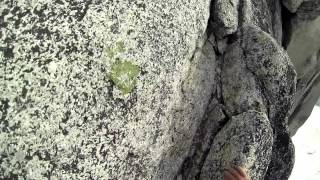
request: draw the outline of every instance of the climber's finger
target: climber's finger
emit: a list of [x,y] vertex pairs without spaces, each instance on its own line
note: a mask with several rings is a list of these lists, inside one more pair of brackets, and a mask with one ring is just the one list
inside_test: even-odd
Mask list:
[[243,177],[247,177],[245,169],[241,167],[236,166],[232,167]]
[[225,170],[224,173],[224,180],[238,180],[227,170]]
[[244,178],[242,177],[241,176],[236,169],[235,169],[231,167],[226,170],[231,173],[237,180],[240,180]]

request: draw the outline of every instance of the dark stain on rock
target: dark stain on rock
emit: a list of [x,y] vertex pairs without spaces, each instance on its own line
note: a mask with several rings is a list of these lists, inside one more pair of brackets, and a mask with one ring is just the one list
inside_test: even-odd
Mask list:
[[65,123],[70,119],[71,112],[70,111],[67,111],[64,113],[64,117],[62,118],[62,122]]
[[0,47],[0,51],[4,52],[3,53],[4,58],[9,58],[7,59],[11,58],[14,58],[13,49],[13,47],[6,46],[8,47]]
[[75,14],[75,18],[79,21],[81,21],[85,16],[89,8],[90,4],[92,4],[92,0],[84,0],[80,2],[78,1],[69,1],[70,9],[73,10],[77,11],[76,16]]
[[24,99],[26,98],[28,90],[27,90],[26,86],[23,86],[22,91],[21,97]]
[[3,127],[1,129],[2,132],[8,132],[7,128],[8,126],[8,121],[6,120],[8,112],[9,106],[9,100],[7,99],[1,99],[0,102],[0,112],[1,110],[0,125],[1,123]]

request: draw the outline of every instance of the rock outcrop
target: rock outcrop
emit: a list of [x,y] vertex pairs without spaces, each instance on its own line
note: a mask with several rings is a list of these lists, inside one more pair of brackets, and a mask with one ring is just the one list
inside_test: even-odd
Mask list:
[[222,179],[224,168],[232,164],[246,167],[252,179],[281,180],[288,179],[294,162],[294,149],[290,137],[304,122],[316,102],[320,89],[319,0],[285,0],[281,2],[277,0],[242,0],[140,1],[135,0],[125,1],[72,1],[66,0],[46,1],[5,1],[0,1],[0,179],[169,179]]

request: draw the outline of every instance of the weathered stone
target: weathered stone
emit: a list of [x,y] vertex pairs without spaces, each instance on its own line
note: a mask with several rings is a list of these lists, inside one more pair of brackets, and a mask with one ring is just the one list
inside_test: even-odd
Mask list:
[[258,1],[246,0],[242,0],[241,2],[240,0],[239,17],[239,21],[240,27],[244,26],[245,25],[254,25],[258,27],[265,32],[269,34],[274,38],[275,38],[280,45],[282,42],[282,25],[281,6],[279,1],[277,0],[271,0],[265,1],[267,0]]
[[287,116],[292,103],[292,98],[296,89],[296,73],[292,64],[287,54],[277,43],[272,37],[266,33],[253,27],[247,26],[249,27],[244,27],[242,34],[243,35],[242,44],[248,69],[254,74],[259,82],[267,103],[268,117],[274,132],[274,144],[273,144],[271,161],[265,179],[287,179],[291,172],[294,161],[294,149],[288,131]]
[[[319,70],[319,0],[292,1],[286,0],[281,1],[295,14],[287,12],[278,0],[264,0],[166,1],[71,1],[67,0],[45,1],[12,1],[4,0],[0,4],[0,179],[174,179],[221,179],[226,166],[239,165],[247,169],[252,179],[287,180],[293,165],[294,151],[288,131],[288,115],[291,129],[297,129],[304,122],[317,98],[320,81]],[[289,112],[296,88],[296,73],[288,55],[281,46],[286,48],[298,73],[299,82],[293,106]]]
[[233,165],[240,166],[249,169],[249,174],[252,179],[263,179],[266,173],[267,167],[266,165],[269,164],[272,150],[273,139],[271,126],[266,114],[255,111],[248,111],[232,117],[216,136],[208,156],[202,170],[200,179],[206,180],[209,179],[223,179],[223,171],[225,167],[229,167]]
[[[290,138],[287,126],[287,121],[286,117],[290,108],[292,96],[295,92],[296,74],[288,56],[272,37],[263,31],[254,26],[243,26],[239,31],[237,41],[228,47],[227,53],[224,57],[224,63],[222,71],[222,91],[227,112],[231,117],[250,110],[254,110],[268,115],[269,123],[273,130],[273,139],[271,160],[270,164],[264,164],[261,166],[269,166],[265,179],[285,179],[289,177],[293,164],[293,147]],[[255,158],[248,156],[246,158]],[[246,76],[246,79],[241,78]],[[251,171],[256,172],[256,170]]]
[[182,165],[179,173],[177,177],[181,177],[183,179],[198,179],[200,175],[201,170],[209,152],[212,143],[214,138],[224,125],[226,124],[227,118],[224,111],[225,107],[219,103],[217,99],[212,99],[210,104],[207,109],[206,115],[201,123],[198,128],[195,137],[194,135],[192,146],[191,146],[187,157]]
[[168,150],[163,152],[157,173],[154,177],[156,179],[171,179],[176,176],[178,171],[181,166],[192,143],[192,139],[195,135],[203,116],[205,116],[206,108],[208,106],[210,98],[208,98],[216,88],[215,73],[216,64],[215,55],[213,48],[209,41],[206,41],[202,48],[197,49],[191,60],[189,67],[186,72],[187,76],[185,77],[184,81],[180,82],[181,88],[179,92],[179,96],[176,96],[176,101],[171,111],[172,117],[173,120],[169,130],[174,134],[171,139],[172,143]]
[[[249,110],[255,110],[259,112],[266,112],[262,92],[260,91],[254,75],[247,68],[246,61],[244,56],[244,52],[240,45],[239,41],[229,46],[226,55],[224,56],[224,60],[222,72],[222,93],[228,115],[231,116],[245,112]],[[248,77],[245,79],[241,78],[243,77]]]
[[[167,1],[66,1],[0,1],[0,12],[0,89],[0,130],[0,179],[15,179],[19,177],[29,179],[149,179],[159,176],[169,180],[175,175],[188,149],[200,118],[203,114],[214,84],[214,50],[202,50],[209,13],[210,1],[171,2]],[[202,51],[209,51],[204,57]]]
[[282,0],[283,3],[286,8],[293,13],[297,11],[298,7],[300,6],[303,1],[306,1],[304,0]]
[[296,68],[298,75],[299,78],[303,77],[306,73],[310,72],[310,67],[314,66],[312,65],[314,64],[308,63],[308,59],[315,53],[320,49],[320,38],[314,38],[316,37],[320,37],[320,17],[312,21],[303,23],[298,26],[294,26],[292,30],[293,31],[291,36],[290,37],[290,41],[287,48],[288,53],[292,60],[292,61]]
[[218,37],[216,38],[222,39],[224,36],[229,35],[235,32],[236,32],[238,25],[238,12],[239,0],[232,0],[228,1],[222,0],[215,0],[217,1],[213,1],[213,6],[211,11],[213,18],[211,22],[213,27],[214,27],[214,34]]

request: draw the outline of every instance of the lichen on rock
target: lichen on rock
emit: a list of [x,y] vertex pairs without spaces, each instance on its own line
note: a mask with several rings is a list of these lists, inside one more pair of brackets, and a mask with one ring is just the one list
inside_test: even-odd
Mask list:
[[116,62],[113,64],[112,65],[110,74],[108,76],[123,93],[126,94],[130,93],[136,85],[138,77],[140,70],[138,66],[129,61],[118,61],[120,62]]

